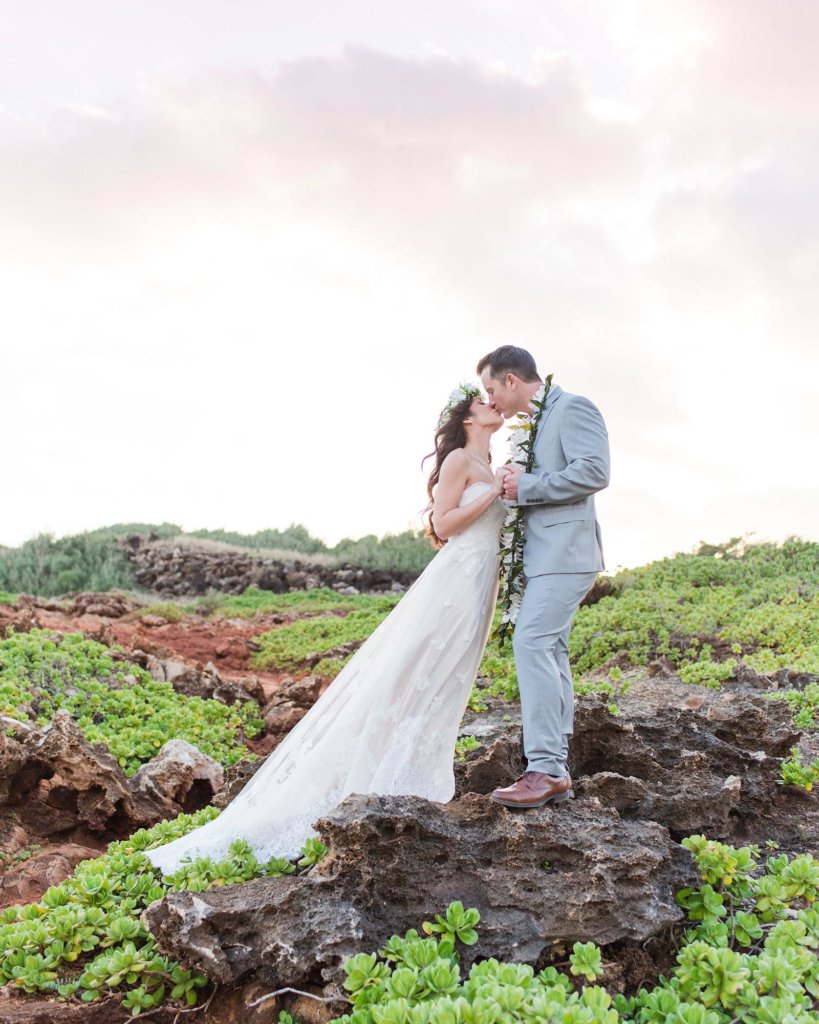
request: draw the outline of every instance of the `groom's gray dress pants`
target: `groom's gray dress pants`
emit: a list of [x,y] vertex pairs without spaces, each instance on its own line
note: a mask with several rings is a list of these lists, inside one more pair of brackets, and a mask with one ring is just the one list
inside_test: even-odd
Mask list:
[[572,621],[580,602],[593,586],[597,572],[580,573],[553,573],[528,577],[513,635],[513,645],[520,692],[527,769],[542,772],[558,777],[565,775],[569,736],[573,733],[574,694],[568,654],[568,642]]

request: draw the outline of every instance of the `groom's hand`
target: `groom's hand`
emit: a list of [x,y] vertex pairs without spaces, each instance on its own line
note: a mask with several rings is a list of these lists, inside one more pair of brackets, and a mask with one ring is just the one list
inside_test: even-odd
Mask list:
[[504,486],[503,497],[508,500],[517,502],[519,477],[523,471],[523,467],[516,464],[508,464],[506,468],[508,471],[504,480]]

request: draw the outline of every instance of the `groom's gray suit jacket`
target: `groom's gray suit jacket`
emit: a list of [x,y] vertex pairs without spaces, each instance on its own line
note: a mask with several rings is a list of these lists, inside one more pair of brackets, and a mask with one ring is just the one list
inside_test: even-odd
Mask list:
[[594,404],[584,397],[567,393],[555,385],[550,390],[538,426],[534,444],[535,465],[532,473],[520,474],[517,504],[526,507],[524,541],[524,572],[527,577],[552,573],[575,573],[599,571],[605,567],[600,529],[595,510],[594,494],[609,484],[610,457],[607,431],[602,416]]

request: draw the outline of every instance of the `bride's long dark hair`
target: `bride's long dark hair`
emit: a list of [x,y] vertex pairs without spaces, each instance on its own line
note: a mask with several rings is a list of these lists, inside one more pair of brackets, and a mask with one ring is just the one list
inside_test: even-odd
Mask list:
[[426,534],[439,549],[447,542],[436,534],[432,520],[432,511],[434,503],[433,492],[438,483],[443,462],[452,450],[466,446],[467,437],[464,422],[469,416],[474,396],[470,396],[451,408],[443,422],[435,432],[435,449],[422,459],[422,467],[429,458],[435,458],[435,465],[428,479],[427,490],[429,502],[422,514],[426,516]]

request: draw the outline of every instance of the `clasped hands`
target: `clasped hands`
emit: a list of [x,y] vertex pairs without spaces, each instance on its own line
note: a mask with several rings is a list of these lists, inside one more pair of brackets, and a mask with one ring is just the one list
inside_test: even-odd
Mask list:
[[523,467],[517,464],[508,463],[496,469],[495,474],[496,485],[499,489],[499,495],[505,499],[511,501],[517,501],[519,477],[523,471]]

